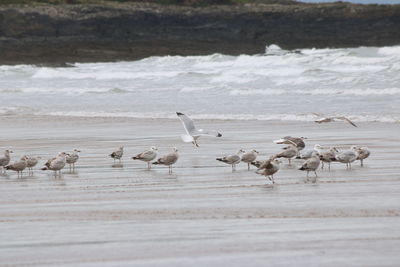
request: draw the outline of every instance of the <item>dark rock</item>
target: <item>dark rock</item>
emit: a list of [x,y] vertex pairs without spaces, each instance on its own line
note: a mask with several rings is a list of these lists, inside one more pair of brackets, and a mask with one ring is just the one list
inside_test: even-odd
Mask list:
[[400,5],[387,6],[383,5],[358,5],[341,3],[327,4],[315,4],[267,5],[259,3],[240,5],[197,7],[185,7],[135,3],[128,4],[74,5],[7,6],[0,8],[0,64],[33,63],[49,63],[130,60],[156,55],[198,55],[214,53],[237,54],[245,53],[249,54],[264,53],[266,44],[277,44],[283,48],[288,49],[311,47],[342,47],[394,45],[400,43]]

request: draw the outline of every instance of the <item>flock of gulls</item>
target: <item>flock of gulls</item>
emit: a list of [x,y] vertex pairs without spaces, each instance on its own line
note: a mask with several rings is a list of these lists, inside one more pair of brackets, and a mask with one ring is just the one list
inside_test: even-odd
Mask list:
[[[215,160],[231,165],[232,171],[236,171],[236,165],[242,162],[247,163],[247,168],[249,171],[252,165],[258,168],[256,173],[265,176],[274,184],[274,174],[278,172],[282,163],[281,159],[286,158],[290,166],[292,159],[300,159],[304,160],[299,170],[307,172],[307,181],[309,181],[309,173],[313,171],[315,175],[311,182],[316,182],[318,176],[317,173],[318,168],[324,169],[325,165],[328,165],[328,171],[332,162],[337,162],[346,164],[346,169],[351,169],[351,164],[357,160],[359,160],[362,167],[365,159],[369,157],[370,153],[368,147],[356,146],[351,146],[348,150],[340,151],[335,147],[325,147],[318,144],[314,145],[313,149],[306,150],[305,137],[295,137],[287,136],[273,142],[277,144],[284,144],[282,151],[271,156],[263,160],[258,160],[259,153],[256,149],[247,152],[241,149],[235,154],[217,158]],[[172,167],[178,160],[179,156],[177,147],[173,147],[171,152],[158,158],[158,148],[154,146],[147,150],[132,157],[133,160],[139,160],[147,163],[147,167],[150,171],[152,165],[163,165],[168,166],[169,174],[172,174]],[[28,175],[33,175],[33,168],[38,164],[40,157],[23,155],[20,160],[10,164],[12,150],[5,150],[4,156],[0,157],[0,164],[1,172],[5,173],[7,169],[17,172],[18,178],[22,176],[23,170],[28,169]],[[75,164],[79,159],[80,150],[74,149],[71,153],[61,152],[56,156],[48,160],[41,169],[54,171],[54,177],[61,176],[61,171],[68,163],[70,171],[75,171]],[[208,131],[196,128],[192,119],[183,113],[177,112],[177,115],[181,121],[186,132],[181,138],[185,142],[192,143],[195,147],[199,147],[198,140],[201,136],[207,136],[222,137],[222,134],[217,131]],[[331,122],[337,120],[345,121],[356,127],[358,127],[348,119],[344,117],[326,117],[318,120],[317,123]],[[109,155],[114,161],[118,160],[120,163],[124,152],[124,148],[120,147]]]

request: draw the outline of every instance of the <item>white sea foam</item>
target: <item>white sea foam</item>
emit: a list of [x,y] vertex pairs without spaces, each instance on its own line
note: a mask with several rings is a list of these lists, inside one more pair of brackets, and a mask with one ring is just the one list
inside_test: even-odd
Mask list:
[[56,68],[27,65],[7,66],[0,66],[0,96],[3,104],[13,107],[0,109],[0,114],[26,114],[76,116],[110,116],[146,118],[174,118],[174,110],[180,110],[193,114],[194,118],[272,120],[300,120],[309,121],[314,119],[300,114],[319,112],[333,114],[340,111],[340,115],[353,115],[355,120],[397,122],[400,111],[400,46],[386,47],[366,47],[342,49],[304,49],[293,51],[284,50],[275,45],[267,45],[265,54],[232,56],[220,54],[215,54],[204,56],[176,56],[154,57],[128,62],[94,63],[77,63],[69,67]]

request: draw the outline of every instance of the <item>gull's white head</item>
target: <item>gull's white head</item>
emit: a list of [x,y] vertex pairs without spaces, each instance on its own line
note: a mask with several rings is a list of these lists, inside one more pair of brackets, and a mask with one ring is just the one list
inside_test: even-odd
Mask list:
[[156,146],[152,146],[151,145],[150,150],[154,151],[158,151],[158,148]]
[[173,151],[176,152],[178,152],[178,149],[175,147],[173,147]]
[[273,162],[274,163],[278,165],[282,163],[282,161],[276,158],[272,160]]
[[319,144],[315,144],[314,147],[315,150],[319,150],[324,148],[320,145]]
[[238,154],[244,153],[246,152],[242,149],[241,148],[238,152]]
[[78,153],[82,152],[80,150],[76,149],[75,149],[73,151]]
[[252,152],[256,153],[258,156],[259,152],[257,150],[253,149]]

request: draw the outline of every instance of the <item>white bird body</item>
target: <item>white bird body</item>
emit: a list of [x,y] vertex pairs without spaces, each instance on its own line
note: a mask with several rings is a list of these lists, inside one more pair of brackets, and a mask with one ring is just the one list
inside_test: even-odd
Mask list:
[[351,169],[351,163],[357,160],[357,156],[355,152],[352,150],[347,150],[349,151],[339,152],[340,153],[336,154],[336,157],[335,157],[338,162],[345,163],[347,169]]
[[174,147],[172,152],[168,154],[161,157],[155,162],[152,164],[159,165],[165,165],[169,167],[169,174],[173,173],[172,172],[172,165],[176,163],[179,158],[178,149]]
[[241,149],[235,154],[234,154],[222,157],[223,158],[217,158],[216,160],[223,162],[232,166],[232,171],[236,170],[236,164],[240,163],[241,161],[241,155],[245,152]]
[[222,137],[222,135],[218,132],[214,130],[208,131],[201,129],[196,129],[196,128],[192,119],[191,119],[186,115],[182,113],[178,112],[176,112],[177,115],[181,121],[185,130],[187,134],[185,135],[181,135],[182,140],[185,142],[191,142],[197,147],[199,146],[197,142],[197,139],[202,136],[207,136]]
[[65,167],[66,163],[66,153],[64,152],[62,152],[57,155],[57,156],[53,158],[48,160],[45,165],[46,166],[41,169],[44,170],[50,170],[54,171],[54,174],[56,177],[57,173],[58,170],[61,177],[61,169],[63,169]]
[[302,159],[307,159],[311,158],[312,154],[313,153],[317,151],[313,149],[311,150],[301,151],[299,154],[299,158]]
[[355,151],[357,158],[357,160],[360,160],[361,164],[362,167],[363,165],[363,160],[369,157],[370,156],[370,152],[368,148],[367,147],[353,146],[350,148],[354,151]]
[[267,160],[262,163],[259,168],[256,172],[258,174],[263,175],[269,178],[270,182],[271,180],[274,185],[275,182],[273,176],[278,170],[279,170],[281,161],[277,159],[269,159],[271,160]]
[[251,150],[253,151],[245,152],[241,157],[241,161],[247,163],[248,165],[248,170],[250,170],[250,164],[254,161],[255,161],[259,153],[259,152],[255,150]]
[[153,146],[148,150],[143,152],[136,155],[137,156],[132,157],[133,160],[140,160],[148,163],[148,169],[152,168],[151,167],[151,161],[153,161],[157,156],[157,151],[158,151],[157,147]]

